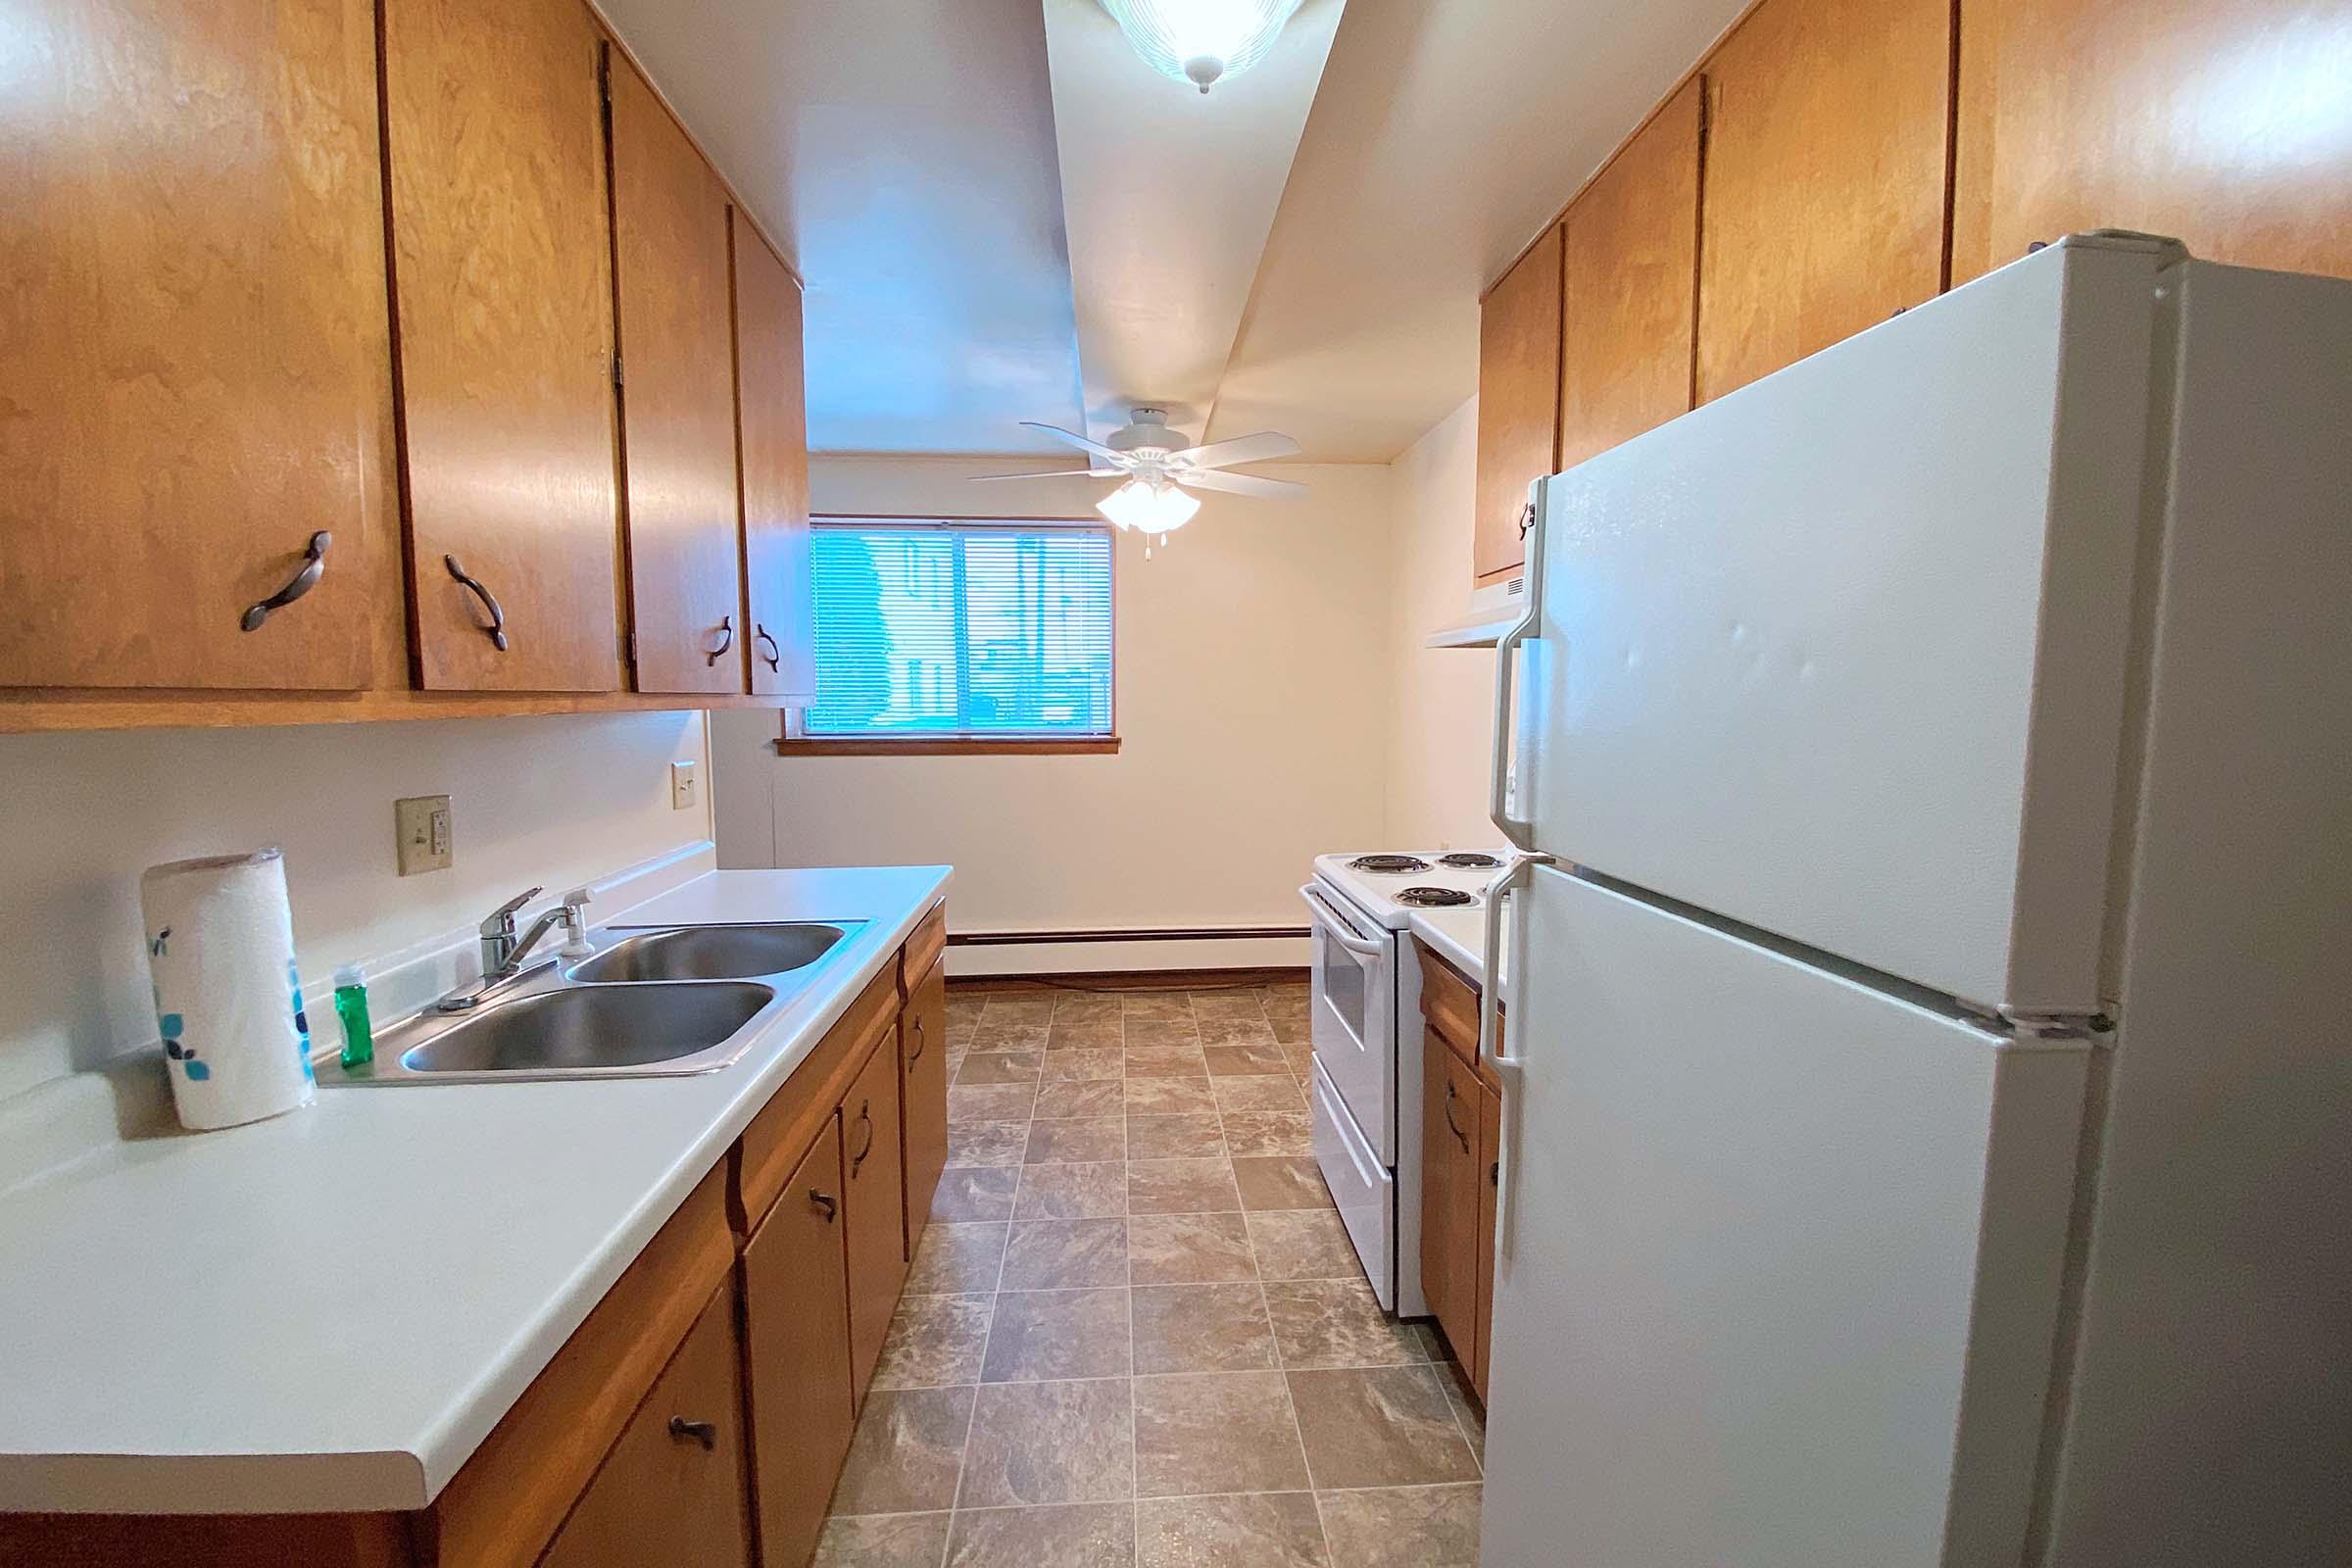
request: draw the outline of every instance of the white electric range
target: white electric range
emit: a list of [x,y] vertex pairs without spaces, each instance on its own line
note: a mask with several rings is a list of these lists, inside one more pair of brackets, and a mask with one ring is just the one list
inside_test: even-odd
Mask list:
[[1428,1314],[1418,1270],[1419,1233],[1421,1074],[1406,1045],[1416,1043],[1422,969],[1407,927],[1415,908],[1483,906],[1487,886],[1507,863],[1501,852],[1433,852],[1317,857],[1313,878],[1299,890],[1313,915],[1311,1029],[1314,1063],[1310,1095],[1314,1151],[1327,1185],[1381,1305],[1402,1317]]

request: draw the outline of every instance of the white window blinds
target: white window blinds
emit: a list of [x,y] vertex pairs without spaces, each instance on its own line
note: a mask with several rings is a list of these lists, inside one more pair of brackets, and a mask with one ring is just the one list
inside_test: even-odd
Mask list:
[[818,696],[798,726],[807,737],[1104,737],[1112,732],[1113,663],[1111,548],[1107,529],[1084,525],[819,520],[813,525],[811,547]]

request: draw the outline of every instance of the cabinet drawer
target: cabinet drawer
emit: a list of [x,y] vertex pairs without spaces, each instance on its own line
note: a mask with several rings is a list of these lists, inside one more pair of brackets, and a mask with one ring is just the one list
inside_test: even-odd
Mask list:
[[944,903],[934,906],[908,937],[901,950],[900,968],[900,986],[903,997],[911,997],[917,987],[943,956],[946,932]]
[[723,1283],[631,1419],[546,1554],[540,1568],[616,1568],[656,1562],[693,1563],[700,1568],[743,1568],[749,1561],[733,1290]]

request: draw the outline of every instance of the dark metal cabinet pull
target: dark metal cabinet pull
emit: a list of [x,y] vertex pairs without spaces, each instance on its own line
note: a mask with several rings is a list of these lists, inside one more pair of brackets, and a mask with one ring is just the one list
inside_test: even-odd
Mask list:
[[808,1195],[811,1204],[821,1208],[828,1223],[832,1222],[838,1215],[838,1201],[834,1197],[819,1190],[811,1189]]
[[866,1129],[865,1142],[852,1159],[852,1175],[856,1174],[864,1160],[872,1152],[877,1135],[870,1114],[870,1101],[860,1104],[859,1121]]
[[284,608],[305,595],[319,581],[323,573],[323,559],[331,543],[331,532],[319,529],[311,535],[305,553],[305,563],[288,582],[275,593],[246,609],[240,620],[241,629],[247,633],[259,629],[272,612]]
[[495,596],[478,580],[466,572],[455,556],[445,554],[444,561],[447,570],[456,581],[475,596],[491,617],[490,625],[484,629],[497,650],[503,653],[509,650],[511,644],[505,629],[503,610]]
[[771,671],[780,671],[780,645],[776,639],[764,629],[763,625],[756,622],[755,638],[757,642],[765,644],[767,651],[759,656],[770,665]]
[[1535,520],[1535,503],[1531,500],[1523,506],[1518,518],[1518,533],[1523,540],[1533,528]]
[[715,1450],[718,1429],[714,1422],[695,1420],[673,1415],[668,1422],[668,1431],[674,1439],[697,1442],[707,1450]]
[[1446,1096],[1444,1109],[1446,1125],[1466,1152],[1470,1149],[1469,1139],[1464,1131],[1455,1120],[1453,1110],[1457,1096],[1453,1086],[1449,1081],[1446,1086]]
[[908,1058],[908,1066],[919,1060],[925,1050],[927,1039],[923,1020],[919,1017],[911,1021],[917,1043],[914,1050]]
[[712,666],[731,649],[735,635],[731,620],[731,615],[724,615],[719,628],[720,639],[716,648],[707,653],[707,664]]

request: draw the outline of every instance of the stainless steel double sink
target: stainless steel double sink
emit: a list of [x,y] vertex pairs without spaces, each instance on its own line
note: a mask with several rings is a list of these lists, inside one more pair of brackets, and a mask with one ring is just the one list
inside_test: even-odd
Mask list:
[[486,994],[478,1004],[455,1013],[428,1009],[377,1033],[374,1061],[353,1070],[330,1063],[319,1070],[320,1081],[363,1085],[689,1075],[721,1069],[743,1054],[762,1018],[805,990],[864,921],[835,921],[649,927],[611,927],[590,936],[598,951],[586,959],[546,959]]

